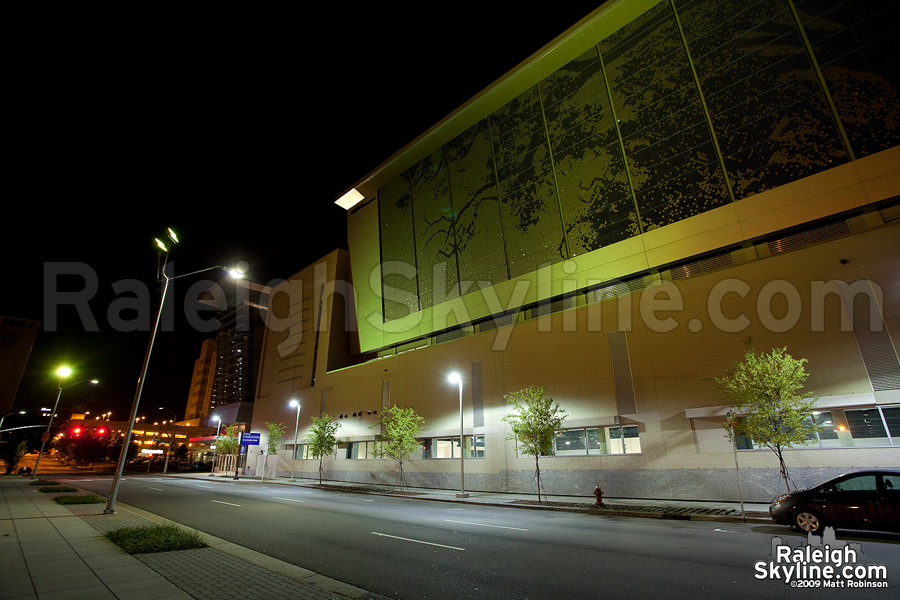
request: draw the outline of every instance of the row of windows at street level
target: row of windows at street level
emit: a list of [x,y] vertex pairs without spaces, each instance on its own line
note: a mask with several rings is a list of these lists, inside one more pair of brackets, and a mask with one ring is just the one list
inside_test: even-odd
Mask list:
[[[810,417],[820,430],[810,437],[806,448],[891,447],[900,447],[900,406],[873,407],[814,411]],[[589,456],[641,454],[641,443],[639,429],[636,425],[575,428],[561,431],[554,440],[554,456]],[[422,439],[421,459],[460,459],[459,436]],[[340,460],[382,459],[380,441],[340,442],[335,450],[335,457]],[[485,435],[464,436],[464,458],[485,458]],[[757,450],[764,449],[760,444],[743,435],[737,435],[736,440],[738,450]],[[313,459],[306,444],[299,444],[294,451],[294,459]]]
[[[807,448],[884,447],[900,447],[900,406],[874,406],[854,409],[835,409],[824,411],[814,411],[809,418],[818,426],[819,430],[808,438]],[[737,448],[741,450],[762,449],[760,444],[746,436],[738,435],[736,439]]]
[[[638,426],[612,426],[569,429],[561,432],[554,441],[554,450],[556,456],[576,456],[622,454],[637,454],[641,452]],[[421,459],[459,459],[461,454],[459,436],[440,438],[428,438],[420,440],[422,444]],[[339,443],[334,454],[338,460],[381,459],[385,458],[381,451],[380,442],[372,441],[346,442]],[[485,458],[485,435],[480,435],[464,436],[463,458]],[[294,459],[313,459],[306,444],[301,444],[295,448]]]

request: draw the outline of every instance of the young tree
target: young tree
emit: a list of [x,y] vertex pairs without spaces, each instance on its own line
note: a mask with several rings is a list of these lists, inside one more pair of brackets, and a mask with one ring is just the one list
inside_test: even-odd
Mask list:
[[264,424],[267,429],[267,435],[266,450],[263,459],[262,478],[265,478],[268,460],[268,457],[277,455],[278,448],[280,444],[286,429],[286,425],[279,423],[266,421]]
[[819,429],[811,415],[817,398],[812,392],[800,392],[808,375],[804,367],[805,359],[795,359],[786,353],[786,347],[774,348],[768,353],[754,351],[752,341],[748,338],[743,360],[735,362],[724,377],[714,378],[720,392],[733,408],[725,424],[728,437],[733,441],[733,436],[744,435],[774,452],[778,460],[781,477],[789,492],[791,483],[784,459],[784,450],[796,444],[804,445],[815,439],[815,433]]
[[325,456],[333,452],[337,442],[336,431],[342,424],[332,419],[334,418],[326,413],[319,417],[313,417],[313,424],[306,438],[309,454],[319,459],[319,482],[321,486],[323,475],[323,460]]
[[397,461],[399,466],[399,478],[401,490],[404,486],[403,463],[412,453],[421,447],[418,439],[424,420],[413,408],[404,408],[395,405],[382,412],[381,420],[372,427],[381,426],[381,435],[382,439],[379,447],[381,454]]
[[275,455],[283,437],[286,427],[284,424],[266,421],[264,424],[267,429],[267,442],[266,455]]
[[175,449],[174,454],[174,458],[179,461],[185,461],[188,457],[189,453],[189,449],[186,443],[182,443]]
[[216,438],[216,454],[225,455],[237,454],[239,451],[239,442],[238,435],[239,433],[236,426],[232,424],[226,426],[224,433]]
[[544,396],[544,388],[532,386],[503,396],[512,410],[502,420],[508,423],[511,430],[506,439],[517,440],[518,452],[526,456],[534,456],[538,498],[541,503],[541,483],[539,463],[540,455],[549,456],[555,454],[553,445],[554,439],[563,428],[562,423],[566,416],[565,411],[548,396]]
[[0,446],[3,450],[3,459],[6,463],[6,468],[5,473],[8,475],[12,473],[16,468],[21,460],[27,452],[27,443],[23,438],[16,446],[11,442]]

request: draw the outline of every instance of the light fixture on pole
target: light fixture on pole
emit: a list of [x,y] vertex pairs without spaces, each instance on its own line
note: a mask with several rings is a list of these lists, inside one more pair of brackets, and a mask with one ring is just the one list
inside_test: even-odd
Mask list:
[[163,474],[167,474],[167,467],[171,453],[172,455],[173,448],[173,442],[175,434],[175,423],[177,416],[175,412],[170,409],[166,407],[159,407],[160,410],[166,410],[171,413],[173,417],[172,422],[172,432],[170,436],[169,445],[164,464]]
[[216,462],[217,454],[217,447],[221,424],[221,418],[217,416],[212,418],[217,422],[217,427],[215,440],[215,444],[213,447],[213,451],[214,451],[212,464],[210,474],[209,476],[214,476],[214,471]]
[[62,384],[65,378],[71,374],[71,369],[67,367],[62,367],[56,371],[59,377],[58,394],[52,410],[49,414],[50,416],[46,430],[42,437],[42,444],[32,472],[31,479],[35,478],[41,458],[44,452],[47,441],[49,440],[52,423],[55,416],[63,389],[88,381],[94,384],[98,383],[98,380],[88,380],[86,379],[64,386]]
[[455,372],[450,374],[448,378],[450,382],[458,384],[459,396],[460,433],[460,469],[461,483],[460,481],[461,491],[456,496],[459,498],[465,498],[469,495],[465,492],[464,475],[464,440],[463,417],[463,390],[462,377]]
[[[108,498],[108,503],[102,514],[113,514],[115,510],[115,505],[134,426],[139,408],[141,396],[147,373],[149,362],[165,302],[168,287],[171,280],[196,274],[216,269],[228,269],[220,265],[206,268],[176,276],[169,276],[166,271],[169,251],[179,241],[174,231],[168,227],[167,232],[167,243],[155,237],[155,242],[160,250],[160,264],[158,272],[158,278],[162,283],[159,303],[141,369],[136,388],[128,426],[123,440],[123,444],[116,471]],[[242,271],[235,270],[235,274],[242,274]]]
[[0,417],[0,437],[2,437],[3,430],[2,426],[5,419],[5,418],[14,414],[26,414],[26,411],[22,410],[20,411],[13,411],[5,415],[1,416]]
[[295,481],[294,476],[294,471],[298,440],[299,419],[301,406],[299,401],[293,399],[289,402],[289,406],[296,408],[295,432],[291,463],[291,476],[290,481]]

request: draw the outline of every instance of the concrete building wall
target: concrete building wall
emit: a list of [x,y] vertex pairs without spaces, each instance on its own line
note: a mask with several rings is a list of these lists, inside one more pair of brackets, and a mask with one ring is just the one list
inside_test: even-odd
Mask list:
[[[720,376],[743,352],[743,340],[750,336],[758,349],[787,346],[790,354],[808,359],[808,389],[820,394],[822,406],[883,405],[900,404],[897,392],[874,393],[853,332],[841,325],[846,311],[831,282],[867,279],[881,292],[880,305],[887,331],[895,336],[900,306],[896,275],[900,267],[900,229],[895,223],[782,254],[760,257],[741,265],[673,282],[658,280],[643,291],[524,321],[511,328],[485,332],[320,375],[316,387],[293,393],[302,399],[299,435],[301,442],[313,417],[323,409],[341,423],[338,435],[343,444],[375,439],[377,421],[387,389],[390,405],[412,406],[425,420],[422,438],[448,438],[459,433],[457,387],[447,382],[447,374],[457,369],[464,377],[464,426],[466,434],[485,435],[485,457],[466,461],[466,488],[533,492],[533,459],[518,457],[502,418],[508,410],[503,395],[531,385],[542,386],[567,412],[567,427],[603,427],[618,424],[638,426],[640,453],[542,458],[541,467],[548,493],[588,495],[599,481],[609,496],[736,499],[735,458],[723,428],[725,407],[710,378]],[[828,474],[865,466],[890,466],[896,462],[897,447],[799,448],[788,451],[787,462],[797,484],[810,483]],[[745,500],[765,500],[778,490],[777,464],[771,451],[739,451]],[[327,478],[394,484],[397,464],[388,460],[350,460],[327,457],[324,462]],[[458,460],[424,459],[414,456],[405,466],[407,484],[429,487],[459,487]],[[609,337],[624,329],[634,388],[634,412],[622,413],[616,397]],[[293,443],[293,416],[285,395],[257,399],[253,430],[267,420],[279,420],[289,426],[284,441]],[[484,426],[473,427],[472,363],[481,363]],[[725,320],[716,324],[710,316],[709,301],[721,287],[747,291],[743,298],[734,290],[717,301]],[[318,460],[296,460],[295,472],[315,477]],[[740,324],[740,315],[748,317],[747,327],[737,331],[723,330],[722,325]],[[291,468],[288,451],[279,460],[278,471],[284,475]],[[501,349],[495,343],[510,334]]]

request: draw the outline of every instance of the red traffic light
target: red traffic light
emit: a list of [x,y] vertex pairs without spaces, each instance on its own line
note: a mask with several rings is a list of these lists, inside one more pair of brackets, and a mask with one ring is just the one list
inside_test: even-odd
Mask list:
[[79,427],[75,427],[74,429],[73,427],[72,433],[76,436],[80,436],[81,432],[81,428]]
[[103,434],[104,436],[106,432],[105,428],[101,427],[96,430],[96,434],[102,436]]

